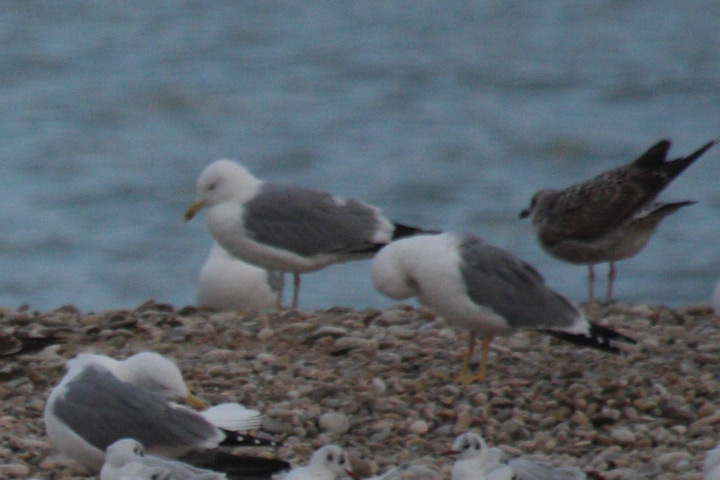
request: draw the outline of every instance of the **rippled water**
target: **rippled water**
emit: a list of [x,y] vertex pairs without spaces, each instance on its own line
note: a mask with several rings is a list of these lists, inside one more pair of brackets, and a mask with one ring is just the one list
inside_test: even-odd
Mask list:
[[[551,285],[575,300],[585,299],[585,267],[567,265],[546,256],[536,244],[529,224],[516,218],[536,189],[568,185],[634,158],[661,137],[674,139],[672,154],[684,155],[720,133],[720,7],[715,1],[604,1],[576,2],[451,1],[281,2],[192,2],[188,1],[58,2],[28,0],[6,3],[0,16],[1,179],[0,304],[48,309],[71,303],[85,310],[135,306],[149,298],[181,305],[193,303],[196,277],[212,242],[201,218],[184,226],[181,214],[193,199],[195,178],[206,164],[219,157],[239,158],[260,177],[320,188],[375,203],[396,220],[436,228],[473,231],[535,264]],[[618,299],[673,304],[706,301],[720,274],[720,254],[715,241],[720,230],[720,148],[716,146],[662,194],[665,199],[694,198],[700,203],[667,219],[644,252],[619,264]],[[301,304],[304,308],[385,306],[390,302],[371,289],[368,261],[334,267],[304,277]]]

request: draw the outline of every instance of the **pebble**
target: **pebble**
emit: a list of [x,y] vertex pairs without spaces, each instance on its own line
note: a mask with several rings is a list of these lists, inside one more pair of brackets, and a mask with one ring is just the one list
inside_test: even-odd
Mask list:
[[701,309],[677,310],[659,306],[593,305],[592,317],[637,339],[640,346],[618,356],[581,348],[540,335],[517,334],[493,339],[487,380],[470,385],[455,384],[468,336],[425,312],[400,305],[383,311],[355,312],[349,309],[297,313],[215,314],[189,308],[177,312],[174,307],[147,302],[139,310],[108,310],[85,316],[70,308],[41,314],[0,307],[3,323],[18,329],[66,328],[69,341],[57,349],[57,356],[28,356],[39,375],[38,384],[25,379],[22,362],[4,362],[0,392],[0,477],[75,480],[89,476],[78,464],[59,459],[44,435],[42,409],[47,393],[63,376],[62,363],[87,348],[121,358],[151,348],[177,359],[193,392],[208,400],[236,401],[266,413],[264,428],[287,446],[276,451],[262,451],[263,455],[276,455],[294,464],[304,464],[321,442],[336,442],[368,463],[368,472],[386,471],[388,467],[409,462],[428,475],[408,478],[448,478],[453,459],[438,456],[460,432],[477,429],[491,446],[500,446],[511,458],[522,456],[595,470],[607,479],[702,480],[700,469],[705,452],[715,446],[720,419],[717,347],[720,337],[717,319]]
[[351,426],[348,418],[345,414],[332,412],[328,412],[320,416],[319,421],[320,430],[336,435],[341,435],[347,432]]

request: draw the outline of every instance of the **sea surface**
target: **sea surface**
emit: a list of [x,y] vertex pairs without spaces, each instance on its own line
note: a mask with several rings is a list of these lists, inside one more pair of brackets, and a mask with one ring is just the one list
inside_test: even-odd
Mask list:
[[[552,287],[578,302],[586,298],[586,268],[551,259],[537,245],[530,223],[517,218],[536,190],[568,186],[631,160],[662,138],[673,139],[672,156],[685,155],[720,135],[720,5],[716,0],[679,2],[672,0],[424,1],[160,1],[133,0],[109,2],[23,0],[2,3],[0,16],[0,305],[48,310],[71,303],[86,312],[136,306],[150,298],[180,306],[194,303],[196,277],[212,243],[202,215],[184,225],[183,212],[194,199],[196,177],[209,162],[221,157],[237,158],[262,179],[306,185],[374,203],[395,221],[433,228],[474,232],[534,264]],[[615,296],[622,301],[677,305],[707,301],[720,275],[720,149],[717,145],[673,183],[660,197],[665,200],[696,199],[698,203],[666,219],[644,252],[619,264]],[[305,310],[335,306],[384,307],[393,303],[372,289],[369,261],[334,266],[303,277],[300,304]]]

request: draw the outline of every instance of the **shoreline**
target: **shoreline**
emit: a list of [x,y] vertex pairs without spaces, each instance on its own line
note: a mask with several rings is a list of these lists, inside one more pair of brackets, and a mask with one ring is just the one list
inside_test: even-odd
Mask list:
[[[440,457],[457,435],[471,429],[481,434],[490,446],[499,446],[512,458],[518,456],[575,466],[602,474],[607,480],[643,478],[700,480],[704,454],[718,443],[720,428],[720,328],[709,304],[678,307],[621,304],[582,306],[590,318],[638,340],[619,356],[582,348],[545,336],[519,332],[492,340],[487,380],[466,386],[454,383],[468,338],[465,331],[450,327],[424,310],[398,305],[383,310],[335,308],[308,312],[218,313],[148,301],[135,309],[109,310],[85,315],[70,305],[48,312],[0,308],[2,326],[36,334],[47,332],[65,336],[66,343],[35,354],[0,360],[0,430],[0,477],[65,480],[98,477],[81,466],[59,458],[45,435],[42,415],[46,397],[62,376],[64,362],[82,351],[94,351],[119,358],[150,349],[176,360],[191,390],[210,404],[237,401],[266,414],[265,430],[285,445],[277,450],[251,450],[253,454],[275,455],[296,465],[305,464],[313,450],[326,443],[337,443],[345,448],[360,476],[381,473],[399,463],[410,462],[414,478],[448,478],[453,459]],[[27,375],[26,366],[38,373],[33,382]]]

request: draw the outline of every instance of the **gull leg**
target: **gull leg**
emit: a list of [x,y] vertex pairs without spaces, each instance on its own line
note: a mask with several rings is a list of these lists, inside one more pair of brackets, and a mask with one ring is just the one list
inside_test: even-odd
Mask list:
[[612,295],[613,285],[616,275],[615,263],[616,262],[612,261],[609,263],[608,280],[607,293],[606,297],[606,301],[610,302],[612,299]]
[[278,288],[277,296],[276,301],[276,306],[278,310],[282,310],[283,309],[282,300],[284,290],[285,282],[285,272],[281,272],[280,275],[280,280]]
[[472,355],[474,351],[476,332],[472,331],[469,334],[469,340],[468,347],[460,374],[457,379],[458,383],[464,384],[468,384],[485,378],[487,371],[487,357],[489,352],[489,348],[492,336],[487,334],[483,335],[481,346],[481,362],[479,372],[474,375],[469,375],[469,366]]
[[294,287],[294,292],[293,296],[292,309],[297,311],[299,294],[300,282],[300,274],[298,273],[293,273]]
[[595,274],[593,264],[588,265],[588,266],[588,299],[591,303],[592,302],[594,298],[594,292]]

